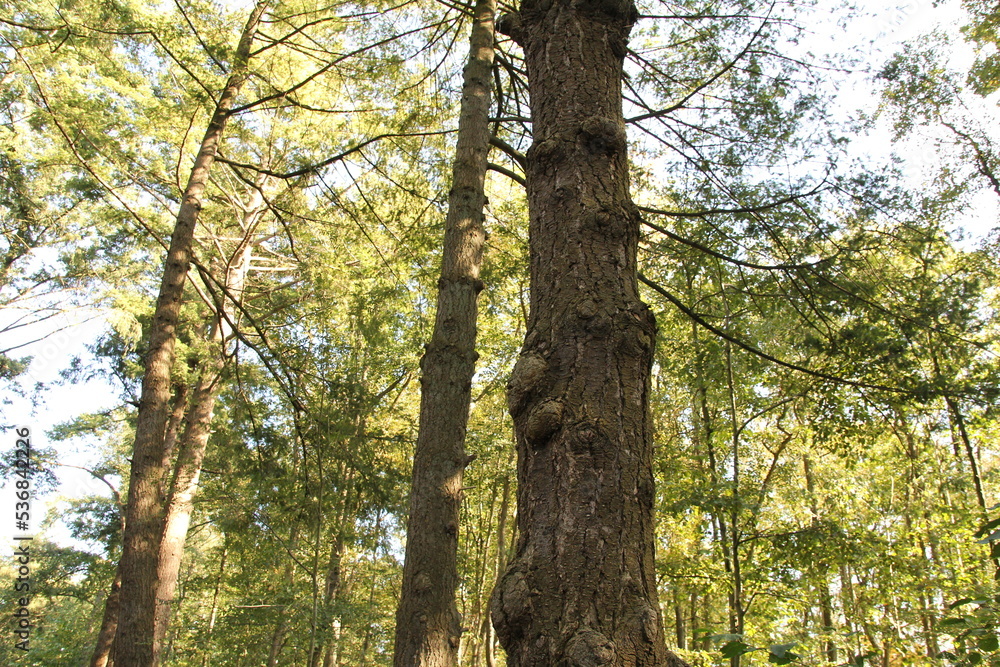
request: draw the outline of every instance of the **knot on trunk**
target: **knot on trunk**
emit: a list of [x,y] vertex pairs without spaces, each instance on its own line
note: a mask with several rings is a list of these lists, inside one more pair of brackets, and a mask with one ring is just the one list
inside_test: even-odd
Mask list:
[[[622,239],[627,237],[632,229],[637,228],[632,218],[628,215],[628,211],[619,206],[588,202],[584,204],[583,221],[583,229],[606,239]],[[618,263],[617,259],[609,256],[608,261]]]
[[597,155],[612,155],[616,153],[624,153],[626,149],[626,133],[623,125],[614,119],[598,116],[593,116],[584,120],[580,127],[580,137],[586,149],[591,153]]
[[536,448],[540,448],[547,444],[550,439],[562,426],[564,407],[563,402],[556,400],[548,400],[535,407],[528,416],[525,426],[524,433],[525,438],[530,445]]
[[512,639],[524,630],[524,625],[531,613],[531,594],[525,574],[521,568],[516,563],[501,577],[496,586],[490,604],[490,613],[499,638],[504,646],[509,646]]
[[559,663],[559,667],[598,667],[611,664],[615,658],[616,650],[615,643],[599,632],[586,628],[577,632],[568,642],[565,650],[564,657]]
[[496,31],[513,39],[518,44],[523,46],[523,37],[521,17],[519,13],[515,12],[506,12],[500,16],[495,25]]
[[540,385],[548,368],[546,360],[540,355],[534,352],[530,352],[521,355],[516,363],[509,380],[507,388],[508,398],[508,409],[513,418],[518,416],[524,409],[531,395]]

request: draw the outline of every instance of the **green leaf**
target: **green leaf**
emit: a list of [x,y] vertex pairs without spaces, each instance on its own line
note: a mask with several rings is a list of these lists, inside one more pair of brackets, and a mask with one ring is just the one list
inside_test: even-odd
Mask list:
[[952,627],[963,627],[967,624],[964,618],[946,618],[939,621],[937,625],[941,628]]
[[753,650],[753,648],[739,640],[732,640],[721,646],[721,653],[723,658],[730,659],[743,655]]
[[995,529],[1000,528],[1000,517],[990,520],[985,523],[976,531],[975,536],[977,537],[981,537],[990,531]]
[[801,657],[790,650],[797,645],[797,641],[792,643],[775,645],[769,646],[769,654],[768,661],[777,665],[787,665]]
[[953,609],[969,604],[984,604],[988,602],[988,600],[972,598],[967,597],[958,600],[949,605],[949,609]]
[[1000,648],[1000,641],[995,634],[989,634],[981,637],[977,642],[978,648],[986,652],[993,652]]

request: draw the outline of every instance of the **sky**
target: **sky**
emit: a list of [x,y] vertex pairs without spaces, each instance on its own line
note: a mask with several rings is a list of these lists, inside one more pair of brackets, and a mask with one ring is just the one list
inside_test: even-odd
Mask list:
[[[75,356],[87,354],[85,345],[95,339],[108,325],[103,318],[92,319],[94,314],[77,312],[69,315],[53,327],[60,331],[42,341],[23,348],[14,355],[32,355],[34,359],[23,381],[27,397],[7,396],[11,404],[2,406],[0,421],[6,425],[30,425],[37,448],[49,445],[45,433],[55,425],[81,414],[109,409],[119,402],[117,391],[103,381],[94,380],[82,385],[59,385],[59,373]],[[962,16],[959,0],[952,0],[936,4],[931,0],[912,0],[888,6],[877,0],[859,0],[856,4],[864,14],[846,29],[835,23],[836,12],[825,14],[818,7],[811,34],[802,40],[802,48],[819,53],[840,53],[851,46],[868,55],[867,60],[877,63],[884,62],[904,43],[937,27],[955,35],[951,64],[957,69],[966,69],[972,61],[974,51],[958,37],[957,22]],[[61,483],[58,491],[33,501],[33,518],[39,518],[46,509],[59,508],[59,498],[108,494],[104,484],[82,471],[64,468],[57,473]],[[854,78],[854,82],[838,91],[838,108],[852,112],[858,109],[874,112],[879,102],[865,72],[860,72]],[[972,239],[981,237],[997,224],[997,197],[987,191],[961,223],[966,226]],[[911,146],[904,146],[910,159],[904,175],[917,188],[937,155],[921,153],[932,149],[919,136]],[[875,127],[862,144],[869,160],[888,160],[893,149],[889,130],[884,123]],[[95,464],[95,451],[84,442],[60,443],[60,458],[66,464],[85,466]],[[8,482],[0,491],[0,508],[14,508],[13,485]],[[59,543],[73,543],[65,527],[58,524],[47,534]],[[975,108],[986,117],[996,117],[996,101],[990,100]],[[31,400],[36,382],[49,385],[36,407]],[[13,447],[13,433],[9,430],[1,436],[0,451]],[[11,522],[0,519],[0,540],[13,534]],[[4,348],[18,342],[12,334],[4,334]],[[230,4],[249,5],[243,0],[230,0]],[[39,334],[25,331],[26,340]]]

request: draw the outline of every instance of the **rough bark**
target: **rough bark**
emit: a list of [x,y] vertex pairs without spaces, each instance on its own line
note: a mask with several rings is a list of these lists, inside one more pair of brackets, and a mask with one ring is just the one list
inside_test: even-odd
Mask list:
[[621,91],[622,65],[630,28],[638,13],[630,0],[523,0],[519,16],[503,23],[524,48],[529,80],[534,138],[527,166],[531,268],[530,311],[525,343],[508,385],[508,405],[514,421],[518,452],[518,550],[493,595],[493,620],[511,667],[590,665],[662,667],[678,659],[665,649],[654,572],[652,436],[648,405],[655,324],[651,310],[638,298],[636,258],[640,216],[629,195],[627,150]]
[[202,205],[202,198],[225,128],[229,113],[246,77],[251,44],[267,2],[262,0],[254,8],[243,31],[234,59],[232,72],[220,96],[196,157],[175,223],[151,326],[149,346],[146,358],[130,474],[126,524],[121,562],[121,603],[116,639],[116,662],[129,667],[154,666],[154,620],[156,604],[156,572],[164,513],[162,492],[164,443],[170,400],[170,380],[182,294],[189,268],[195,229]]
[[456,665],[461,632],[460,617],[456,606],[458,525],[463,470],[471,459],[465,454],[465,439],[475,361],[477,298],[482,286],[479,276],[485,233],[483,225],[484,185],[489,145],[488,118],[491,94],[491,70],[493,59],[495,0],[476,0],[468,61],[465,70],[452,188],[450,192],[435,324],[431,341],[422,360],[421,401],[418,435],[414,458],[405,559],[400,602],[397,610],[394,658],[395,667]]

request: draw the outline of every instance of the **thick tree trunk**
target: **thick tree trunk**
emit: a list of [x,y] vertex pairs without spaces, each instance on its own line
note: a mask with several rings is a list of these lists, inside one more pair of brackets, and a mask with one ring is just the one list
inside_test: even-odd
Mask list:
[[154,666],[154,620],[156,605],[156,573],[164,514],[162,493],[164,442],[170,399],[170,379],[182,293],[189,268],[195,229],[202,204],[202,196],[224,132],[229,113],[245,79],[251,46],[267,2],[262,0],[254,9],[243,31],[233,62],[233,70],[219,99],[196,158],[175,223],[152,323],[138,414],[130,475],[126,525],[121,562],[121,603],[116,639],[116,663],[128,667]]
[[664,666],[678,659],[665,650],[654,572],[652,436],[648,405],[655,326],[653,314],[638,296],[636,259],[640,216],[629,195],[625,128],[622,113],[621,76],[628,35],[637,13],[631,0],[523,0],[518,20],[511,17],[502,24],[524,47],[529,79],[534,137],[527,170],[531,247],[531,304],[525,343],[508,385],[509,408],[514,420],[518,451],[518,553],[497,586],[492,605],[494,622],[511,667],[569,665]]
[[491,70],[493,58],[495,0],[476,0],[468,62],[466,66],[453,177],[448,209],[435,328],[421,365],[423,374],[419,429],[414,459],[405,559],[400,602],[397,610],[394,661],[396,667],[456,665],[461,629],[456,603],[458,530],[462,474],[469,461],[464,448],[475,360],[477,297],[482,288],[479,273],[485,236],[483,225],[484,186],[489,140],[488,120],[491,92]]

